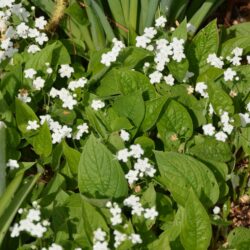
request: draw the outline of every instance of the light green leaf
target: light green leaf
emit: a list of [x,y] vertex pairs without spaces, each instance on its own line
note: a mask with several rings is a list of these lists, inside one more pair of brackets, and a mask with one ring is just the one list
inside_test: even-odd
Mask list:
[[230,232],[228,236],[227,241],[229,243],[229,247],[232,248],[239,250],[249,250],[250,242],[250,229],[242,227],[238,227],[240,228],[236,228]]
[[[5,125],[4,123],[0,121],[0,142],[1,140],[0,149],[0,185],[0,199],[4,192],[6,184],[6,130]],[[0,208],[0,217],[1,215],[1,206]],[[0,200],[1,202],[1,198]]]
[[216,20],[215,20],[211,22],[196,35],[191,43],[191,44],[187,49],[187,54],[189,61],[190,65],[190,69],[189,70],[196,73],[197,75],[202,73],[206,71],[210,66],[211,65],[207,64],[207,59],[208,55],[213,53],[217,53],[218,48],[219,44],[219,40],[217,27]]
[[213,174],[209,168],[205,165],[199,161],[189,156],[183,154],[172,152],[163,152],[155,151],[156,160],[159,168],[160,174],[160,182],[170,191],[177,203],[184,205],[186,201],[189,192],[188,190],[192,187],[202,202],[208,206],[212,206],[218,200],[219,196],[219,188],[216,180]]
[[174,100],[171,100],[166,109],[162,114],[157,124],[158,131],[163,141],[168,140],[170,139],[166,137],[170,131],[176,134],[178,138],[187,140],[188,139],[192,136],[193,132],[193,125],[192,120],[187,110],[181,104]]
[[40,128],[38,133],[27,140],[32,144],[34,150],[36,153],[37,154],[44,157],[48,157],[51,154],[52,150],[52,140],[49,128],[47,123],[45,122]]
[[171,250],[171,248],[169,244],[168,233],[169,232],[164,232],[160,234],[159,239],[156,240],[149,244],[147,247],[148,250],[154,250],[158,249]]
[[181,232],[180,237],[181,237],[181,241],[185,249],[186,250],[207,250],[210,244],[212,234],[212,230],[209,217],[205,209],[202,205],[192,189],[190,189],[188,197],[185,206],[184,214],[181,228]]
[[80,191],[84,194],[86,194],[94,198],[117,198],[126,196],[128,189],[126,180],[124,174],[118,161],[112,153],[98,140],[92,135],[91,135],[84,146],[78,167],[78,182]]
[[81,155],[80,152],[73,148],[69,147],[65,141],[63,143],[63,152],[70,169],[72,173],[72,174],[77,175],[78,171],[77,167],[78,167]]

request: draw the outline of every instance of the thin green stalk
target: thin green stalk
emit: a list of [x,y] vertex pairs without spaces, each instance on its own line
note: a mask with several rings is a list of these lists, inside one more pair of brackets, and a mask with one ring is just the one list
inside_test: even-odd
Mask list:
[[1,140],[0,147],[0,198],[4,192],[6,185],[6,128],[4,122],[0,121],[0,142]]

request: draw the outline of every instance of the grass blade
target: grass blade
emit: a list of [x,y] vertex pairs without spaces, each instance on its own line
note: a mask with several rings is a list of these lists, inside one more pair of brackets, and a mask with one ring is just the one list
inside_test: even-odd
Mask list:
[[4,192],[6,184],[6,149],[6,130],[5,125],[4,123],[0,121],[0,142],[1,140],[0,147],[0,197]]
[[104,13],[100,6],[93,0],[89,0],[91,1],[91,4],[94,10],[99,18],[99,19],[106,34],[108,41],[112,41],[112,40],[115,36],[113,30],[108,21],[107,18]]
[[148,0],[141,0],[140,3],[140,17],[139,30],[139,34],[142,34],[144,30],[146,24],[147,14],[149,2]]
[[154,21],[156,12],[159,2],[159,0],[157,0],[151,1],[153,0],[149,1],[148,11],[147,12],[147,16],[146,20],[145,27],[149,27],[152,26],[152,25]]
[[87,14],[90,24],[90,29],[95,47],[96,50],[99,50],[104,48],[106,43],[105,40],[104,32],[102,27],[91,6],[91,4],[90,0],[85,0],[84,2],[86,6],[86,10]]
[[22,203],[25,199],[39,178],[41,174],[42,173],[38,173],[31,179],[27,181],[17,193],[10,204],[7,211],[0,217],[0,226],[1,224],[0,233],[0,245],[1,247],[4,238],[18,210]]
[[139,15],[138,6],[138,1],[131,0],[130,2],[129,13],[129,19],[128,17],[129,23],[129,29],[134,29],[132,30],[137,31],[137,19]]

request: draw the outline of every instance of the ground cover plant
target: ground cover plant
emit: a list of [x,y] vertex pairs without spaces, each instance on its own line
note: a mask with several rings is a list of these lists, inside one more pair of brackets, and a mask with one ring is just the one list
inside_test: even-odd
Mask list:
[[[250,23],[234,25],[229,28],[218,27],[216,19],[199,28],[209,11],[216,8],[218,2],[208,1],[190,1],[189,5],[181,2],[173,8],[174,1],[157,1],[154,7],[148,4],[146,9],[139,0],[136,9],[122,1],[27,1],[1,0],[0,5],[0,75],[0,249],[97,250],[116,249],[120,250],[135,249],[171,249],[182,250],[231,249],[248,250],[250,245],[250,189],[249,166],[250,142]],[[125,16],[134,16],[129,24],[120,22],[121,15],[116,12],[118,3]],[[166,6],[175,10],[175,15],[165,14]],[[110,11],[111,20],[105,15]]]

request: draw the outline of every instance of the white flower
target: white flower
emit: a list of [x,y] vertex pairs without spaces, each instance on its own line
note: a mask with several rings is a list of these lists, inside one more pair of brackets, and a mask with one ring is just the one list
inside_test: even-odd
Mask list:
[[131,152],[130,150],[130,156],[131,156],[138,159],[139,158],[144,154],[144,151],[140,145],[141,144],[134,144],[136,145],[131,145],[130,148]]
[[174,80],[175,80],[173,76],[172,75],[172,74],[167,75],[169,76],[165,76],[163,77],[166,83],[167,84],[171,86],[175,85],[174,84]]
[[74,139],[79,140],[80,140],[82,136],[84,133],[88,133],[90,131],[88,130],[89,128],[87,124],[88,123],[83,123],[83,124],[77,126],[77,130],[78,130],[75,136],[74,135]]
[[103,101],[99,100],[93,100],[91,104],[91,107],[96,111],[103,108],[104,106],[105,108],[105,103]]
[[40,51],[41,50],[39,46],[34,44],[33,44],[29,46],[27,50],[28,53],[30,53],[34,54]]
[[213,213],[216,215],[220,213],[221,210],[220,207],[216,206],[213,208]]
[[37,71],[32,68],[24,70],[24,77],[26,78],[33,79],[34,77],[37,73]]
[[28,123],[27,127],[25,128],[28,130],[37,130],[40,126],[37,121],[38,120],[32,120],[34,121],[29,120]]
[[215,127],[211,124],[205,124],[207,125],[203,125],[202,128],[205,135],[213,136],[215,132]]
[[156,27],[163,27],[161,28],[165,27],[165,25],[167,21],[167,19],[165,17],[161,16],[160,17],[156,19],[155,24]]
[[29,26],[28,26],[23,22],[19,24],[16,28],[16,32],[18,36],[24,39],[28,38]]
[[150,80],[151,84],[158,83],[161,81],[162,76],[163,76],[161,72],[157,71],[155,71],[149,75]]
[[77,80],[75,80],[70,82],[68,88],[69,89],[73,91],[78,88],[82,88],[86,85],[87,81],[88,80],[84,77],[81,78]]
[[128,141],[129,140],[130,134],[126,131],[122,129],[120,132],[120,136],[123,141]]
[[139,176],[139,171],[135,170],[129,170],[129,171],[125,176],[125,177],[128,181],[129,184],[132,185],[137,181],[139,180],[138,174]]
[[239,113],[240,119],[241,119],[241,123],[242,127],[244,127],[248,124],[250,123],[250,117],[248,113],[242,114],[243,113]]
[[207,85],[203,82],[199,82],[197,83],[196,84],[195,91],[199,93],[199,94],[205,98],[206,98],[208,97],[208,93],[206,92],[207,88]]
[[209,54],[207,59],[207,63],[208,63],[217,68],[218,68],[222,69],[224,64],[224,62],[220,59],[222,58],[217,57],[215,53],[211,54]]
[[107,235],[105,231],[104,231],[100,228],[98,228],[98,229],[94,231],[94,238],[93,240],[94,242],[99,241],[105,241],[106,235]]
[[235,71],[230,68],[229,68],[225,71],[224,72],[224,77],[225,81],[232,81],[237,74],[236,75],[236,71]]
[[47,74],[52,74],[53,70],[51,67],[48,67],[46,70]]
[[144,214],[145,219],[148,219],[153,220],[158,216],[158,212],[156,211],[155,207],[151,207],[153,208],[146,208]]
[[72,68],[71,66],[67,64],[63,64],[62,66],[61,64],[59,71],[60,77],[64,78],[65,77],[70,78],[71,76],[74,72],[73,66]]
[[35,19],[35,27],[41,30],[43,30],[47,24],[47,21],[46,21],[44,16],[40,16],[40,17]]
[[32,102],[31,101],[31,97],[28,96],[28,91],[20,91],[20,93],[18,95],[18,99],[26,103]]
[[48,36],[44,33],[39,33],[39,34],[35,39],[35,40],[39,45],[43,45],[44,43],[48,41]]
[[190,84],[187,88],[187,92],[189,95],[193,94],[194,90],[194,89]]
[[133,244],[141,244],[142,242],[141,236],[138,234],[132,233],[129,237],[129,238]]
[[238,47],[237,47],[233,49],[231,53],[235,56],[242,56],[243,52],[243,49]]
[[231,134],[233,130],[233,128],[234,128],[231,124],[228,123],[224,124],[222,129],[224,129],[222,130],[228,134]]
[[25,217],[31,221],[40,221],[41,217],[41,213],[40,210],[34,209],[30,209],[28,212],[27,217]]
[[246,107],[247,111],[250,112],[250,102],[249,102]]
[[19,164],[18,164],[17,160],[9,159],[7,163],[6,162],[6,166],[10,168],[10,170],[17,169],[19,168]]
[[132,209],[132,215],[136,215],[141,216],[144,211],[144,209],[141,204],[140,201],[139,197],[138,197],[134,195],[131,195],[123,201],[123,204],[128,207],[131,207]]
[[249,55],[245,58],[247,59],[247,63],[250,64],[250,55]]
[[179,39],[175,37],[174,36],[173,40],[170,45],[171,45],[171,46],[173,50],[173,57],[172,55],[173,60],[178,61],[176,62],[181,62],[182,60],[182,59],[186,58],[185,54],[184,53],[184,45],[185,41],[183,39]]
[[153,37],[157,34],[157,30],[153,27],[146,27],[144,30],[144,36],[145,36],[150,39],[155,38]]
[[123,242],[126,240],[127,240],[127,235],[118,231],[119,230],[114,230],[115,241],[114,246],[116,248],[118,248],[122,243]]
[[54,243],[47,249],[50,250],[63,250],[62,246],[59,245],[55,243]]
[[109,244],[105,241],[103,242],[96,242],[93,246],[93,250],[109,250],[108,245]]
[[122,149],[117,152],[117,158],[118,160],[123,162],[125,163],[127,162],[129,157],[130,157],[130,154],[127,148],[123,149]]
[[215,134],[215,136],[216,140],[220,141],[225,142],[227,138],[227,134],[226,134],[222,131],[218,132]]
[[43,80],[40,76],[36,78],[33,82],[33,86],[35,90],[41,90],[44,86],[45,81],[44,78]]
[[20,234],[20,229],[18,223],[15,223],[13,227],[10,228],[11,232],[10,236],[12,237],[10,238],[14,238],[19,236]]
[[191,34],[194,34],[196,32],[196,28],[193,24],[189,23],[187,23],[187,32]]
[[136,47],[146,48],[148,46],[148,42],[149,44],[151,40],[147,37],[143,35],[141,36],[137,36],[136,39]]

